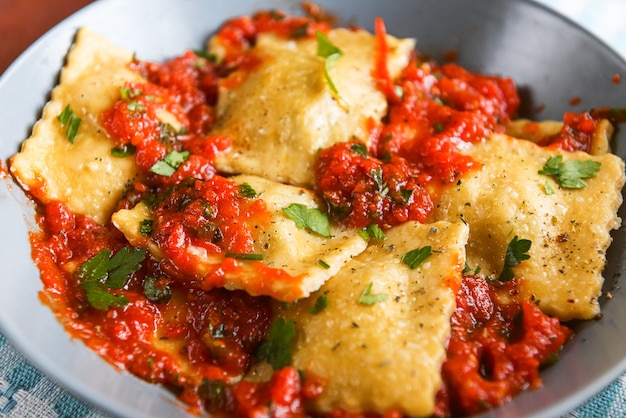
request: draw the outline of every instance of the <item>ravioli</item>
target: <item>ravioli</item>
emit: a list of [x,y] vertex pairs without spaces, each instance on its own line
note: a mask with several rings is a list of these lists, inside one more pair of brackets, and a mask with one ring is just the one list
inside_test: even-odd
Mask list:
[[[221,83],[218,107],[218,119],[213,134],[229,137],[232,142],[231,149],[216,157],[216,167],[222,172],[238,174],[252,174],[283,183],[309,187],[313,185],[313,166],[318,150],[355,137],[369,141],[368,123],[377,123],[386,113],[387,103],[384,95],[378,90],[372,74],[374,69],[375,37],[366,31],[358,30],[334,29],[327,36],[343,53],[328,73],[337,89],[339,97],[330,90],[324,74],[324,60],[316,55],[316,40],[287,41],[271,35],[261,35],[253,51],[261,63],[248,74],[235,73]],[[387,37],[391,52],[388,65],[391,76],[397,76],[407,63],[414,44],[413,40]],[[240,77],[245,79],[234,87],[227,87]]]
[[[594,318],[600,311],[598,300],[603,282],[602,272],[606,261],[605,253],[611,241],[610,231],[619,227],[620,221],[616,213],[622,202],[621,189],[624,183],[624,162],[618,157],[607,153],[593,156],[583,152],[571,153],[543,148],[531,142],[502,135],[494,135],[489,139],[468,149],[467,153],[483,164],[482,169],[472,172],[444,191],[431,219],[466,222],[470,228],[470,236],[467,248],[467,261],[471,268],[479,266],[484,274],[497,277],[502,270],[507,246],[514,236],[532,241],[529,259],[514,267],[514,271],[521,280],[517,288],[521,298],[534,300],[544,312],[564,320]],[[553,178],[539,174],[548,158],[561,154],[564,160],[592,160],[602,163],[597,176],[586,180],[587,186],[581,189],[562,189]],[[546,194],[546,183],[554,190],[554,194]]]
[[[386,239],[371,246],[345,266],[316,293],[292,306],[279,310],[278,314],[296,322],[296,335],[293,354],[293,364],[297,369],[325,380],[324,392],[312,401],[316,410],[327,413],[338,407],[353,412],[385,412],[396,410],[410,416],[427,416],[433,413],[435,396],[441,384],[440,368],[446,356],[446,342],[450,332],[450,318],[456,306],[455,295],[461,281],[468,227],[462,223],[439,222],[427,225],[414,222],[407,222],[388,231]],[[431,245],[431,255],[414,270],[400,260],[406,252]],[[386,299],[370,305],[359,303],[360,294],[371,284],[370,294],[387,295]],[[316,315],[309,312],[320,295],[327,298],[327,307]]]
[[[267,295],[282,301],[291,301],[307,296],[316,290],[354,256],[363,251],[367,244],[356,231],[331,226],[331,237],[327,238],[307,230],[298,228],[294,221],[288,218],[282,209],[293,203],[299,203],[311,208],[319,207],[319,203],[313,192],[298,187],[285,185],[254,176],[238,176],[231,179],[240,184],[247,183],[255,190],[260,199],[263,199],[272,215],[268,226],[256,228],[254,232],[255,239],[254,252],[263,255],[263,262],[267,267],[284,270],[288,275],[277,279],[269,280],[249,262],[241,262],[238,268],[226,273],[222,282],[213,282],[210,278],[202,285],[206,288],[223,287],[231,290],[238,289],[244,290],[252,295]],[[142,203],[138,203],[133,209],[117,211],[112,217],[112,222],[126,237],[132,245],[147,248],[158,258],[168,257],[151,240],[139,233],[141,221],[152,218],[151,210]],[[198,275],[223,264],[224,257],[211,255],[192,246],[184,249],[195,261],[195,268]]]
[[[506,128],[507,134],[516,138],[529,140],[533,142],[538,142],[544,138],[558,134],[563,126],[563,122],[548,120],[537,122],[526,119],[518,119],[509,123]],[[601,120],[596,128],[592,138],[589,153],[593,155],[597,155],[610,152],[610,141],[614,132],[614,127],[607,119]]]
[[[107,222],[125,187],[140,175],[134,158],[119,158],[111,155],[111,150],[115,145],[99,122],[98,115],[119,99],[119,88],[127,81],[136,81],[142,78],[126,67],[132,58],[132,53],[113,46],[105,39],[83,28],[78,31],[75,43],[68,55],[67,62],[61,74],[60,84],[52,91],[50,100],[44,108],[42,118],[34,125],[32,136],[23,143],[21,151],[10,159],[10,169],[22,187],[43,203],[58,201],[66,203],[74,213],[87,215],[102,224]],[[73,144],[67,139],[66,130],[56,118],[68,104],[81,121],[80,127]]]

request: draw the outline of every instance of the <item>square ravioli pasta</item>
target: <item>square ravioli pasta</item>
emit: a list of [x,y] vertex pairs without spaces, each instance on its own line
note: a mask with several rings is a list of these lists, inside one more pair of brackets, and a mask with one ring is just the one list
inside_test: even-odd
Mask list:
[[[209,41],[209,51],[188,51],[163,63],[146,62],[82,27],[55,88],[32,135],[8,164],[13,175],[39,206],[40,234],[32,234],[33,258],[42,272],[44,298],[67,329],[112,363],[146,380],[170,387],[193,409],[228,416],[256,416],[286,410],[298,417],[361,414],[424,416],[470,415],[501,404],[523,390],[540,386],[539,372],[572,335],[560,321],[597,318],[610,232],[619,226],[618,210],[625,178],[623,160],[610,153],[611,122],[602,111],[580,116],[596,133],[578,137],[570,122],[515,121],[519,98],[512,79],[473,73],[453,63],[440,65],[414,52],[415,40],[388,36],[380,18],[373,34],[359,28],[335,28],[319,17],[296,17],[269,11],[228,21]],[[595,167],[578,188],[564,187],[559,172],[578,164]],[[570,132],[580,142],[575,152],[545,142]]]

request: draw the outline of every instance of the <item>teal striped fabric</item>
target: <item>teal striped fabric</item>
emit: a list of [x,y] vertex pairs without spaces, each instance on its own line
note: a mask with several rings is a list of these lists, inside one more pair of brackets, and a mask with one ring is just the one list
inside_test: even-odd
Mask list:
[[[5,337],[0,334],[0,418],[114,418],[104,412],[92,407],[83,401],[68,393],[35,368],[7,342]],[[561,418],[612,417],[626,417],[626,373],[603,391],[584,404]]]

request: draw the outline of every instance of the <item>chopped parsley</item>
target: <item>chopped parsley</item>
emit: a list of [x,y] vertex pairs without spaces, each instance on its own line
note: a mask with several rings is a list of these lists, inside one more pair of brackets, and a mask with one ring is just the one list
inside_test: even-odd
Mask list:
[[367,157],[368,155],[368,150],[366,146],[364,144],[360,143],[355,143],[350,147],[350,151],[357,154],[362,157]]
[[133,88],[129,88],[125,86],[121,86],[120,89],[120,95],[121,99],[125,100],[129,99],[133,99],[142,95],[144,93],[139,89]]
[[219,62],[218,61],[218,57],[214,54],[204,50],[199,50],[197,49],[193,51],[195,55],[199,57],[199,58],[203,58],[210,62],[215,63]]
[[595,177],[602,163],[591,160],[574,160],[564,161],[561,155],[549,158],[542,169],[537,173],[544,175],[555,176],[562,188],[584,188],[587,184],[584,179]]
[[146,107],[140,102],[135,100],[131,100],[133,101],[130,101],[126,104],[129,111],[134,112],[142,113],[146,111]]
[[257,193],[254,189],[250,184],[244,182],[244,183],[240,184],[239,187],[239,192],[242,197],[249,198],[253,198],[257,197]]
[[148,170],[151,172],[159,175],[168,177],[174,174],[177,168],[189,159],[189,151],[184,151],[180,152],[176,151],[172,151],[166,155],[163,160],[157,162]]
[[329,74],[330,69],[335,65],[337,61],[343,54],[341,50],[333,44],[325,34],[319,31],[316,31],[317,47],[317,55],[325,60],[324,72],[324,76],[331,91],[335,96],[340,96],[337,89]]
[[402,256],[401,261],[407,265],[411,269],[415,269],[421,265],[425,260],[431,256],[432,252],[432,246],[425,246],[423,247],[414,249],[406,253]]
[[57,116],[57,120],[61,123],[62,126],[67,128],[66,131],[66,136],[70,143],[74,143],[77,134],[81,123],[81,119],[74,113],[69,104],[68,104],[61,113]]
[[383,173],[381,166],[376,169],[372,169],[371,168],[370,173],[375,182],[377,186],[377,192],[383,197],[387,195],[389,191],[389,189],[385,183],[384,184]]
[[368,305],[370,306],[384,301],[390,296],[386,293],[372,294],[371,289],[373,284],[374,283],[370,282],[361,294],[358,300],[360,304]]
[[331,237],[329,222],[327,215],[323,213],[317,208],[310,208],[305,205],[297,203],[294,203],[282,209],[286,216],[295,222],[298,228],[303,229],[307,229],[324,237]]
[[502,282],[509,281],[515,277],[512,267],[513,267],[530,258],[531,257],[527,254],[531,247],[532,242],[527,239],[519,239],[517,235],[512,239],[507,248],[505,255],[504,266],[498,280]]
[[123,147],[116,147],[111,149],[111,155],[120,158],[124,158],[135,154],[136,152],[136,148],[134,145],[130,144],[124,144]]
[[477,275],[479,274],[481,270],[481,266],[479,265],[475,267],[477,268],[472,269],[466,262],[464,268],[462,271],[462,275],[464,276],[473,275]]
[[145,259],[146,249],[124,247],[120,250],[112,257],[110,249],[103,249],[81,265],[76,272],[78,280],[85,291],[88,302],[95,308],[101,310],[107,310],[112,307],[120,307],[128,303],[128,299],[122,295],[115,295],[109,292],[109,289],[122,289],[126,284],[131,274],[137,271],[141,267],[140,263]]
[[365,229],[358,230],[359,235],[367,242],[370,238],[382,240],[386,239],[385,233],[381,230],[379,226],[375,224],[371,224]]
[[172,291],[169,283],[165,280],[161,280],[156,277],[152,276],[147,278],[144,283],[143,292],[144,296],[151,301],[155,302],[164,301],[168,300],[171,296]]
[[315,315],[319,313],[325,309],[328,305],[328,299],[326,295],[321,295],[317,297],[317,298],[314,306],[308,309],[308,313]]
[[151,236],[153,231],[153,226],[154,220],[145,219],[140,222],[139,229],[140,234],[146,236]]
[[287,321],[282,317],[278,317],[272,324],[269,329],[267,338],[260,345],[256,353],[257,360],[267,360],[274,370],[282,369],[290,364],[292,356],[294,342],[296,334],[294,321]]
[[255,253],[245,253],[227,252],[224,256],[229,257],[235,258],[240,260],[255,261],[261,261],[265,258],[263,254]]
[[551,185],[550,185],[547,180],[544,184],[544,190],[546,195],[553,195],[555,192]]

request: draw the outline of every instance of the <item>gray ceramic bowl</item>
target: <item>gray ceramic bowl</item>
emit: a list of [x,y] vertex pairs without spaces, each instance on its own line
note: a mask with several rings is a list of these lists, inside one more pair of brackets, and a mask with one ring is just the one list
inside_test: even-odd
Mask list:
[[[626,74],[626,63],[589,33],[542,7],[528,1],[480,0],[356,0],[348,1],[318,0],[347,23],[355,22],[370,29],[375,16],[384,16],[389,32],[397,36],[417,38],[419,50],[438,58],[451,49],[457,51],[459,62],[472,70],[511,76],[519,83],[525,103],[521,115],[541,118],[558,118],[570,107],[570,99],[577,95],[585,106],[626,106],[626,83],[616,85],[611,80],[613,73]],[[134,51],[143,59],[162,60],[177,55],[185,49],[202,47],[208,36],[227,18],[262,8],[278,7],[295,13],[298,9],[297,1],[265,0],[233,0],[226,2],[203,0],[100,0],[61,23],[37,42],[13,64],[0,80],[0,158],[4,161],[16,151],[36,120],[56,79],[77,27],[85,25],[106,36],[114,43]],[[184,417],[186,413],[166,391],[115,370],[78,342],[71,341],[48,309],[39,302],[37,294],[41,287],[37,271],[31,260],[27,233],[33,226],[32,209],[17,186],[8,179],[0,188],[0,325],[2,332],[38,367],[69,390],[115,415],[134,417]],[[613,289],[614,299],[603,302],[604,319],[576,325],[577,337],[565,349],[560,363],[543,374],[545,384],[541,389],[520,395],[514,402],[486,415],[501,417],[528,416],[545,417],[563,414],[602,389],[626,369],[626,292],[615,287],[625,266],[626,235],[622,227],[614,236],[615,240],[608,255],[606,290]],[[618,133],[614,150],[624,158],[626,149],[624,133]]]

